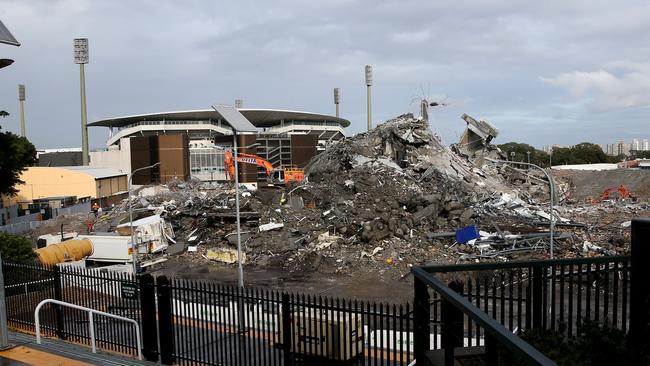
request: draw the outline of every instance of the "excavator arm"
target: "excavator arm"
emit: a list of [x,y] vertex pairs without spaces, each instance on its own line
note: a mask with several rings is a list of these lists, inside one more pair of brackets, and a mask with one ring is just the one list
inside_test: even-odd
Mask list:
[[[256,155],[243,153],[237,153],[237,161],[241,163],[254,164],[261,167],[265,169],[267,176],[270,176],[273,169],[273,167],[267,160],[263,159]],[[234,157],[230,151],[226,151],[224,157],[224,163],[229,179],[233,181],[235,173]]]

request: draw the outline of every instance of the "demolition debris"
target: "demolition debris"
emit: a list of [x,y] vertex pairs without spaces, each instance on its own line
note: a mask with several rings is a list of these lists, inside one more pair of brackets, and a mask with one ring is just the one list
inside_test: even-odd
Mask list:
[[[314,158],[305,169],[307,178],[301,185],[241,192],[242,242],[247,266],[282,269],[287,272],[349,273],[360,268],[368,270],[389,270],[404,275],[412,265],[464,261],[499,260],[547,256],[549,240],[548,224],[552,215],[561,231],[555,235],[556,256],[568,257],[627,252],[624,223],[637,213],[648,209],[642,204],[611,206],[560,206],[553,213],[548,212],[549,186],[545,176],[540,172],[491,163],[488,159],[504,159],[506,155],[489,143],[499,132],[488,122],[463,115],[468,129],[458,143],[448,146],[429,127],[425,120],[406,114],[378,126],[373,130],[341,141]],[[138,219],[156,214],[172,226],[176,241],[167,252],[192,265],[212,263],[232,264],[237,261],[235,246],[235,189],[231,183],[216,184],[188,181],[141,189],[131,200]],[[93,230],[113,231],[128,221],[128,199],[93,222]],[[560,178],[556,183],[558,202],[562,202],[572,187]],[[603,226],[602,214],[617,219]]]

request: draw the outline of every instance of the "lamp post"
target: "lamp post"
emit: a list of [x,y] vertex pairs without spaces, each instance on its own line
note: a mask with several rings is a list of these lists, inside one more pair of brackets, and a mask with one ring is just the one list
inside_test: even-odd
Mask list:
[[88,165],[88,159],[89,151],[88,142],[87,119],[86,103],[85,80],[85,74],[84,65],[89,63],[88,44],[88,38],[78,38],[74,40],[74,62],[80,65],[80,87],[81,109],[81,119],[82,141],[82,165]]
[[365,65],[365,78],[367,89],[367,127],[369,132],[372,127],[372,122],[371,101],[371,97],[372,75],[373,77],[372,70],[372,65]]
[[550,200],[549,209],[550,231],[550,248],[549,246],[550,254],[550,258],[553,259],[554,255],[554,241],[553,243],[554,235],[554,229],[553,208],[553,204],[555,195],[555,191],[554,182],[551,175],[550,175],[542,168],[537,165],[523,162],[513,162],[509,161],[486,158],[486,160],[496,163],[515,164],[525,165],[526,166],[536,168],[542,171],[548,179],[550,188]]
[[133,274],[136,275],[137,273],[137,247],[135,243],[135,237],[133,223],[133,215],[131,194],[132,184],[132,180],[133,176],[136,172],[144,170],[153,168],[160,165],[160,162],[159,162],[152,165],[136,169],[136,170],[132,171],[129,177],[129,210],[130,224],[131,242],[132,254],[133,270]]

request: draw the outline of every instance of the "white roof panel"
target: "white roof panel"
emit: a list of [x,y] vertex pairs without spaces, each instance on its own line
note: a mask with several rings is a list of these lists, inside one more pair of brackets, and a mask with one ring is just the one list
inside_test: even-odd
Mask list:
[[78,171],[92,176],[96,179],[100,179],[118,176],[123,176],[127,175],[127,174],[115,169],[105,168],[96,168],[85,166],[69,166],[67,167],[60,167],[64,169]]
[[213,109],[219,113],[224,120],[237,132],[246,132],[257,133],[257,128],[245,117],[235,108],[231,106],[221,105],[212,105]]
[[20,46],[20,44],[4,24],[0,20],[0,43],[3,43],[16,46]]

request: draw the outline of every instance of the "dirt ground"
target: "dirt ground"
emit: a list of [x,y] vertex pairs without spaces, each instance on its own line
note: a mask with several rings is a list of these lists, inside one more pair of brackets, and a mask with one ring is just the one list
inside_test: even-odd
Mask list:
[[[288,273],[282,270],[244,266],[244,284],[249,287],[316,295],[398,304],[406,302],[412,302],[413,292],[413,276],[408,272],[403,278],[395,277],[394,273],[383,271],[375,271],[369,272],[362,268],[351,273],[335,274],[310,273],[306,274]],[[177,257],[171,257],[163,266],[153,271],[152,275],[164,275],[186,279],[191,279],[215,281],[222,284],[236,286],[238,281],[237,274],[237,267],[220,264],[209,264],[192,266],[188,267],[187,262]]]
[[625,169],[617,169],[615,170],[593,171],[571,170],[558,170],[554,171],[554,175],[568,178],[571,183],[571,198],[577,201],[583,201],[589,197],[596,198],[600,197],[601,193],[608,188],[623,185],[635,195],[638,199],[646,199],[650,198],[650,171]]

